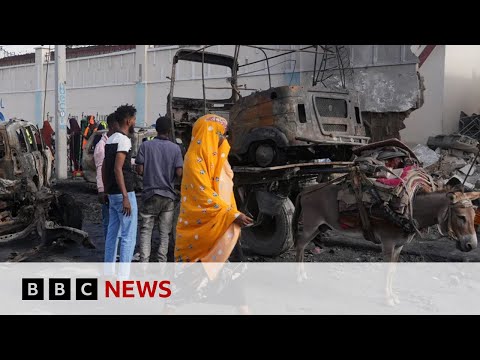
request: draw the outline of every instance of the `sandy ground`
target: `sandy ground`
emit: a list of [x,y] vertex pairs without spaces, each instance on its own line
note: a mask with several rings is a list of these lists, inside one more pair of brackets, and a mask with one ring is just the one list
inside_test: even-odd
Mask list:
[[[29,257],[26,261],[45,262],[103,262],[104,244],[101,216],[101,206],[98,201],[94,188],[86,184],[82,179],[65,181],[56,185],[57,189],[72,194],[81,206],[83,211],[83,229],[89,233],[91,241],[96,245],[96,249],[87,249],[70,241],[58,241],[49,247]],[[336,236],[333,232],[324,242],[319,254],[313,254],[313,245],[307,249],[305,259],[309,262],[375,262],[382,261],[381,250],[379,246],[370,243],[362,239],[354,239]],[[480,250],[475,250],[469,253],[463,253],[455,248],[455,243],[445,238],[441,238],[433,230],[426,239],[417,238],[410,244],[405,246],[401,256],[401,262],[461,262],[470,261],[475,262],[480,261]],[[7,261],[13,257],[38,245],[38,239],[25,239],[10,243],[0,244],[0,261]],[[246,253],[247,260],[255,262],[294,262],[294,251],[290,250],[278,257],[270,258]],[[154,230],[154,249],[158,242],[158,232]],[[140,206],[141,203],[140,195],[137,197]]]

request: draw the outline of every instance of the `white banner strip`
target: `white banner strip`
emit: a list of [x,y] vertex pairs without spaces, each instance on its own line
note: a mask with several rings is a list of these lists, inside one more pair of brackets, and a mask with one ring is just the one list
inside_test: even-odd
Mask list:
[[[118,315],[173,314],[235,314],[248,311],[253,314],[480,314],[480,263],[398,263],[394,274],[392,264],[382,263],[305,263],[304,268],[307,278],[296,263],[249,263],[207,264],[209,272],[200,264],[183,265],[150,263],[115,264],[115,269],[110,264],[96,263],[2,263],[0,279],[1,292],[0,303],[0,314]],[[211,280],[206,274],[217,273],[216,279]],[[393,273],[390,292],[387,278]]]

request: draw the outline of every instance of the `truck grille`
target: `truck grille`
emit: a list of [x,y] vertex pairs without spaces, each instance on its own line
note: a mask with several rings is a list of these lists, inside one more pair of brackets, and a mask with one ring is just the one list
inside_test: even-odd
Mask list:
[[347,132],[347,125],[341,124],[322,124],[324,131],[329,132]]
[[315,97],[315,105],[319,116],[324,117],[347,118],[347,102],[343,99],[338,99]]

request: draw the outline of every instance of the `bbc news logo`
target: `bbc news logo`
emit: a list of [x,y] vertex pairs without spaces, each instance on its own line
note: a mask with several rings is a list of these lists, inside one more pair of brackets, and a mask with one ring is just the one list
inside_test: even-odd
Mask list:
[[[167,298],[171,296],[172,292],[170,288],[171,282],[167,280],[157,281],[136,281],[132,280],[118,281],[105,281],[105,298]],[[71,292],[71,279],[67,278],[50,278],[48,281],[48,300],[72,300]],[[75,300],[98,300],[98,280],[94,278],[77,278],[75,281]],[[41,278],[24,278],[22,281],[22,300],[45,300],[44,296],[45,292],[45,279]]]
[[[50,278],[48,281],[48,300],[71,300],[71,279],[65,278]],[[44,300],[45,288],[45,279],[41,278],[24,278],[22,281],[22,300]],[[75,286],[76,290],[75,295],[75,300],[98,300],[98,280],[94,278],[77,278],[75,281]]]

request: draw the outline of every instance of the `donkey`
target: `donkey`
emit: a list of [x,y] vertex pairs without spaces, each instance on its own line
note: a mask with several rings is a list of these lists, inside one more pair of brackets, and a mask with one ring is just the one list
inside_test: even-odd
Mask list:
[[[456,241],[457,248],[465,253],[477,248],[477,237],[474,224],[475,208],[471,202],[480,197],[480,192],[473,192],[465,193],[453,189],[449,191],[445,190],[417,193],[413,199],[413,217],[416,221],[418,230],[424,230],[433,225],[437,225],[441,234],[447,236]],[[297,280],[301,281],[307,279],[303,263],[304,259],[304,252],[306,245],[316,237],[328,230],[333,230],[342,235],[364,237],[360,222],[351,223],[349,229],[344,229],[345,221],[339,211],[337,196],[340,186],[333,184],[315,189],[306,189],[298,195],[293,220],[294,245],[296,249],[296,261],[299,262]],[[399,227],[385,220],[378,218],[370,218],[372,229],[376,242],[382,246],[384,261],[391,263],[387,276],[386,290],[387,304],[392,305],[399,303],[398,297],[392,292],[392,278],[403,246],[411,241],[415,234],[409,234]],[[298,223],[300,219],[303,224],[301,231],[299,228]]]

